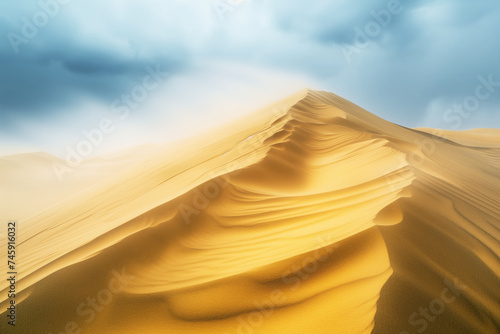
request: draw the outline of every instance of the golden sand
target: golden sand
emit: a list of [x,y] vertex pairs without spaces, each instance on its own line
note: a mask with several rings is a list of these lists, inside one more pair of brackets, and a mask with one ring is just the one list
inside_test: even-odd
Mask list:
[[[386,121],[333,94],[305,90],[226,126],[174,146],[156,146],[108,159],[89,161],[61,184],[50,174],[53,157],[43,153],[0,158],[1,181],[4,195],[2,219],[18,219],[17,307],[15,328],[7,325],[8,281],[0,280],[1,333],[329,333],[499,333],[500,321],[500,131],[484,129],[460,132],[405,128]],[[1,273],[7,272],[6,261],[0,262]],[[3,233],[0,248],[7,249]]]

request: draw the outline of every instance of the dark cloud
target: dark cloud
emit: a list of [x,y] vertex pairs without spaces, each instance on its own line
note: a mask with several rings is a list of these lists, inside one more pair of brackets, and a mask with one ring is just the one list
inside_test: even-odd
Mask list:
[[[478,76],[492,74],[500,81],[500,39],[495,35],[500,29],[500,5],[497,0],[460,1],[452,0],[400,1],[401,13],[391,15],[390,21],[361,48],[355,40],[359,29],[364,30],[369,22],[376,21],[374,14],[386,11],[391,0],[381,0],[365,2],[312,0],[307,2],[278,0],[270,1],[248,0],[224,14],[223,22],[208,2],[191,3],[180,1],[151,2],[123,1],[116,5],[90,0],[85,2],[70,2],[58,9],[58,13],[25,44],[19,45],[19,52],[15,53],[7,37],[8,33],[22,34],[24,18],[31,20],[41,9],[37,1],[3,2],[0,6],[0,28],[4,36],[0,42],[0,113],[3,125],[20,116],[44,118],[62,112],[70,112],[79,98],[95,99],[106,104],[141,80],[146,66],[159,64],[163,70],[173,73],[189,73],[194,65],[201,66],[208,61],[235,62],[262,68],[274,68],[315,78],[324,85],[317,88],[336,92],[389,119],[407,126],[421,126],[435,101],[450,101],[462,99],[474,90]],[[487,114],[500,103],[500,89],[488,102],[489,109],[479,110]],[[347,46],[356,47],[358,51],[348,63],[343,50]],[[500,123],[483,125],[500,127]]]

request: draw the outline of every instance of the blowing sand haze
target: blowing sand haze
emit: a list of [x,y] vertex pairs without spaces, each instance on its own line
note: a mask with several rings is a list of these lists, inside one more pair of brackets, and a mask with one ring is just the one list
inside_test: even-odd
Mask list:
[[[56,158],[44,153],[0,157],[0,176],[4,195],[2,220],[17,220],[15,298],[10,298],[11,281],[0,280],[1,333],[43,334],[78,333],[203,333],[207,334],[296,333],[336,334],[500,333],[500,130],[486,129],[456,132],[406,128],[390,123],[332,93],[303,90],[226,126],[173,146],[158,145],[125,152],[112,158],[88,160],[63,183],[47,176]],[[11,303],[15,299],[15,326],[8,325]],[[0,248],[7,249],[9,239],[4,228]],[[8,273],[7,261],[1,260],[1,273]]]

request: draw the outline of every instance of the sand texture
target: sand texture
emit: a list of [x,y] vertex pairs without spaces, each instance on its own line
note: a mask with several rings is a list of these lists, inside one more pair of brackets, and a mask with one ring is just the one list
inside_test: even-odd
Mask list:
[[[304,90],[233,123],[175,145],[158,145],[129,151],[116,156],[91,160],[80,166],[61,184],[53,174],[51,164],[58,159],[42,152],[0,158],[2,220],[18,219],[17,292],[16,327],[6,325],[9,282],[0,280],[1,333],[117,333],[238,333],[419,334],[500,333],[500,130],[482,129],[460,132],[405,128],[384,120],[332,93]],[[1,231],[0,249],[7,249],[6,228]],[[3,258],[0,265],[2,275],[8,271]]]

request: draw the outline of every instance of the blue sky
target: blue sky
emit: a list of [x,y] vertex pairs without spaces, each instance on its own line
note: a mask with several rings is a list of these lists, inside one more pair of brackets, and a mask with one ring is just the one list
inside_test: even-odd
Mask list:
[[[102,119],[112,119],[114,127],[96,153],[144,142],[159,142],[191,136],[207,127],[222,123],[306,87],[334,92],[391,121],[409,127],[425,126],[449,129],[465,129],[481,127],[500,127],[500,5],[499,0],[428,0],[352,1],[244,0],[96,1],[58,0],[22,1],[4,0],[0,5],[0,154],[43,150],[62,157],[66,148],[85,138],[83,132],[98,128]],[[151,71],[161,72],[164,80],[152,82]],[[137,99],[127,104],[122,97],[133,93]],[[116,111],[120,107],[127,109],[126,117]],[[141,89],[145,82],[150,89]]]

